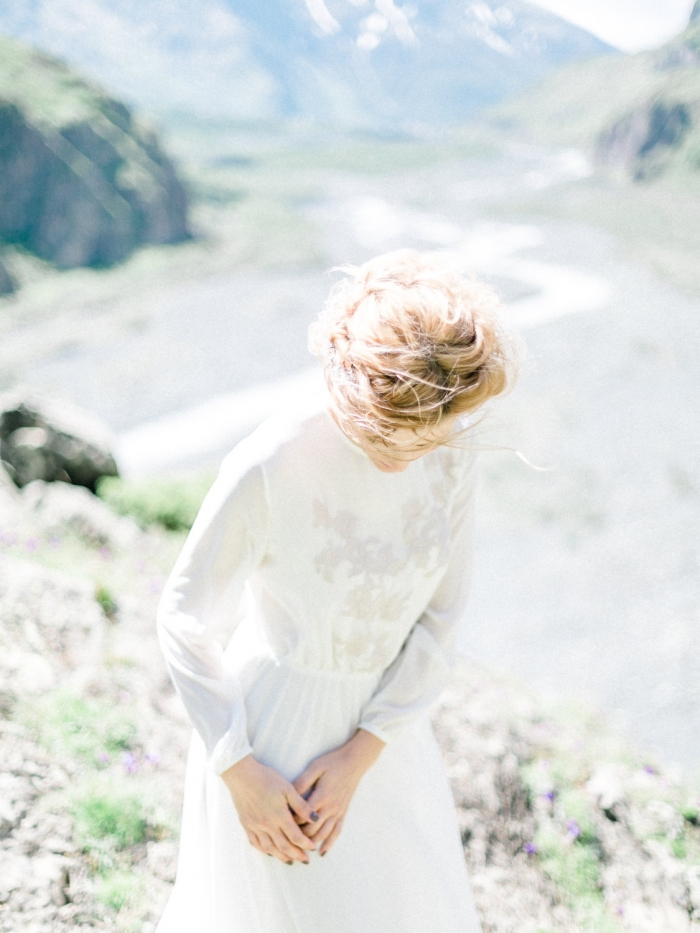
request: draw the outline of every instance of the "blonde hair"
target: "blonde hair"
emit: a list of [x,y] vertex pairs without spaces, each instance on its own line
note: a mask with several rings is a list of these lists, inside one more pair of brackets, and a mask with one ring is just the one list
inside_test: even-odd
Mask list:
[[358,267],[343,267],[346,277],[334,286],[324,309],[309,331],[309,349],[321,359],[335,417],[343,431],[361,447],[380,442],[390,444],[393,431],[403,428],[436,428],[445,416],[472,412],[510,387],[516,372],[516,354],[513,340],[501,329],[495,313],[500,301],[491,287],[475,279],[468,279],[437,257],[412,250],[403,250],[382,255]]

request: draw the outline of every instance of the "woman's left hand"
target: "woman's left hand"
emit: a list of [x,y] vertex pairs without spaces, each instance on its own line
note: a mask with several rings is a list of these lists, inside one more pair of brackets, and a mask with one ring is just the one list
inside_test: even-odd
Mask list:
[[339,836],[348,807],[361,778],[378,757],[385,743],[371,733],[359,728],[354,736],[343,746],[312,761],[303,772],[293,783],[298,793],[307,799],[319,817],[318,822],[301,824],[301,828],[306,836],[314,840],[321,855],[326,855]]

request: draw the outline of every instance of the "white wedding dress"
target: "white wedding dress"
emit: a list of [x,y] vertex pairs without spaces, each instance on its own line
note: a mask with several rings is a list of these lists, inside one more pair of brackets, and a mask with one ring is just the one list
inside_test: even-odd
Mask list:
[[[472,547],[474,453],[446,446],[424,455],[402,473],[384,474],[337,427],[320,400],[302,411],[282,412],[265,422],[225,458],[166,586],[157,616],[160,638],[172,677],[195,727],[188,761],[177,881],[156,933],[480,933],[449,786],[427,713],[448,679],[469,584]],[[245,836],[228,791],[218,775],[250,752],[293,781],[311,760],[349,740],[359,725],[388,743],[365,775],[352,801],[339,839],[324,859],[312,852],[309,865],[288,865],[255,851]]]

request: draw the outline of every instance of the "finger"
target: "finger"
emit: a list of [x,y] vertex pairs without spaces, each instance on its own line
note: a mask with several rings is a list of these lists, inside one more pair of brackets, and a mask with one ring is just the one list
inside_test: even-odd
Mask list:
[[246,834],[251,845],[259,851],[264,852],[264,850],[260,840],[256,833],[251,830],[246,830]]
[[317,822],[304,825],[301,829],[305,836],[310,839],[314,839],[317,843],[324,838],[330,831],[329,823],[333,821],[335,817],[335,813],[321,813]]
[[282,831],[273,831],[271,834],[274,844],[279,851],[283,852],[285,861],[295,861],[308,863],[309,858],[308,853],[290,843]]
[[313,763],[300,775],[299,775],[293,783],[294,788],[300,796],[305,797],[324,773],[324,769]]
[[316,843],[307,837],[301,829],[294,821],[291,814],[288,814],[288,819],[284,820],[279,828],[291,845],[303,850],[308,851],[316,849]]
[[265,853],[274,857],[285,863],[289,863],[292,859],[291,855],[286,852],[278,845],[273,833],[260,834],[262,844],[263,844]]
[[305,800],[292,784],[290,785],[287,792],[286,797],[289,808],[295,816],[301,818],[302,821],[314,823],[318,821],[318,814],[314,809],[312,805]]
[[335,843],[342,829],[343,823],[343,819],[338,819],[335,824],[330,834],[326,840],[322,845],[320,851],[321,856],[325,855]]

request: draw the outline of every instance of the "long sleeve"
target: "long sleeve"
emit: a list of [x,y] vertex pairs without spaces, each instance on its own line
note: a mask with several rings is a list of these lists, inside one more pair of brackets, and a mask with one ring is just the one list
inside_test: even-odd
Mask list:
[[245,709],[239,682],[224,669],[222,648],[216,637],[223,628],[235,628],[238,605],[247,579],[264,558],[267,538],[268,511],[264,472],[253,456],[253,445],[247,440],[237,446],[224,460],[218,475],[202,506],[167,582],[158,607],[157,623],[159,639],[172,679],[193,724],[205,744],[209,768],[220,774],[251,751],[247,734]]
[[387,668],[375,692],[364,709],[359,726],[387,742],[406,724],[424,713],[437,698],[448,682],[455,661],[458,630],[465,611],[470,587],[473,555],[476,467],[474,452],[469,452],[451,510],[450,556],[447,568],[429,604],[412,629],[395,661]]

